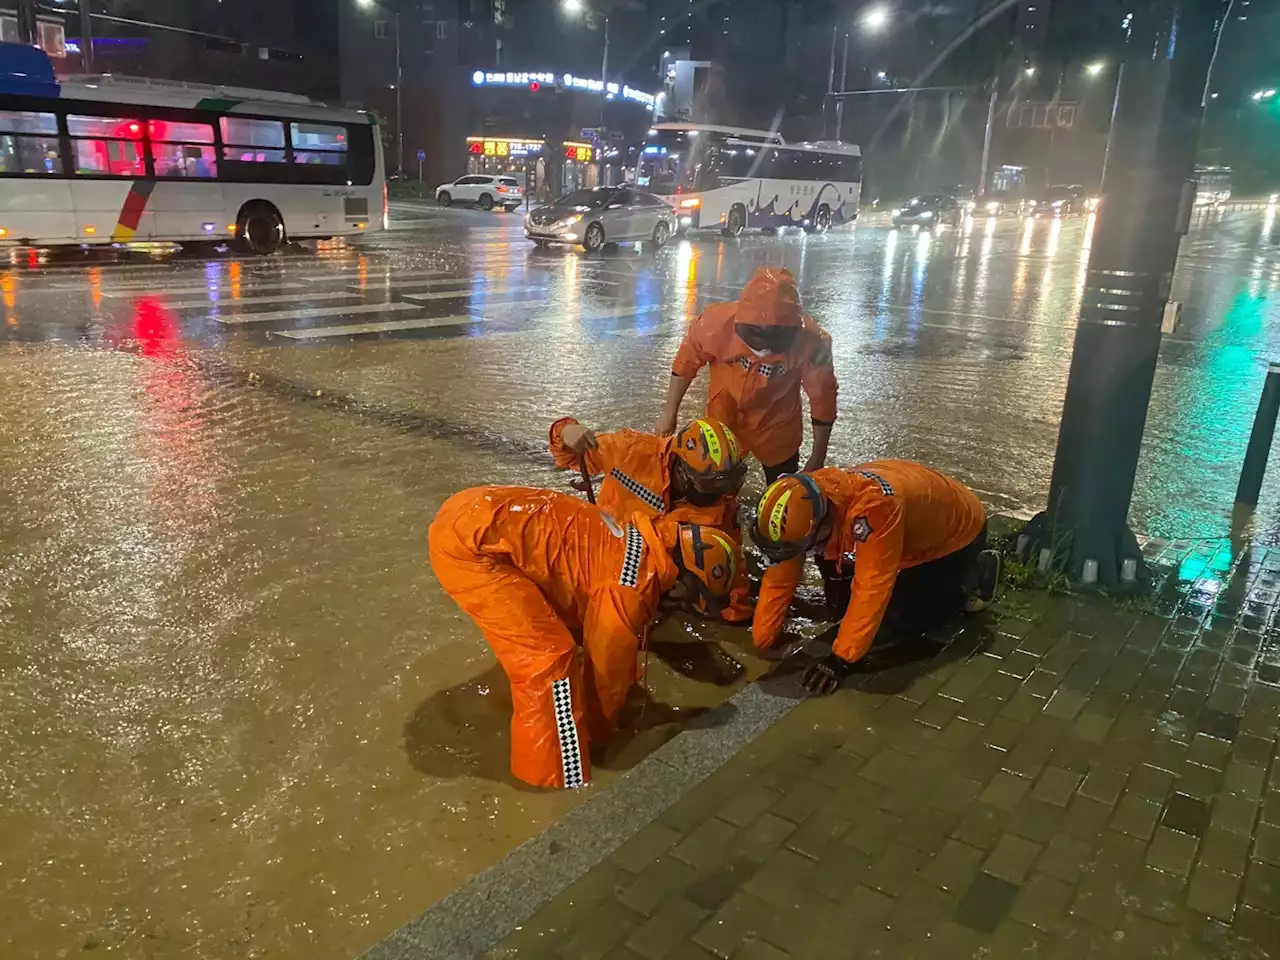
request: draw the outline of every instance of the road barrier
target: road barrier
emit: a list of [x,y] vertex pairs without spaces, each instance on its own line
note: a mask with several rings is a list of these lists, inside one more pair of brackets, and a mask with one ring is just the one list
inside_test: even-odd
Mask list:
[[1236,495],[1236,503],[1257,506],[1280,409],[1280,362],[1271,362],[1251,433]]

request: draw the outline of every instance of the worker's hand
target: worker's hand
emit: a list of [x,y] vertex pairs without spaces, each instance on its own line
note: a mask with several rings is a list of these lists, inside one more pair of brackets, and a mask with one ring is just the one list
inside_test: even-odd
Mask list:
[[804,465],[801,472],[808,473],[825,468],[825,454],[821,456],[810,456]]
[[676,430],[676,415],[668,414],[664,413],[657,422],[654,429],[655,434],[662,436],[666,436],[673,435]]
[[578,454],[583,454],[589,450],[599,449],[596,436],[593,431],[579,424],[567,424],[563,429],[561,437],[566,447]]
[[833,693],[853,671],[853,664],[832,653],[810,665],[802,676],[802,684],[812,694],[823,696]]
[[764,648],[755,647],[754,652],[760,659],[771,662],[780,662],[801,651],[807,642],[804,638],[790,633],[783,633],[770,647]]

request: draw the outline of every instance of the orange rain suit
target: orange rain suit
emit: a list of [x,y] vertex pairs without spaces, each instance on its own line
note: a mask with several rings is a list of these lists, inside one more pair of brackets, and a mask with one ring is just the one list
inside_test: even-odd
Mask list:
[[[682,523],[710,526],[723,532],[741,548],[741,534],[738,518],[738,499],[727,495],[710,506],[697,506],[682,500],[672,505],[672,460],[675,455],[676,436],[664,437],[631,430],[621,431],[596,435],[598,448],[584,453],[588,474],[605,477],[596,492],[596,506],[621,522],[627,522],[634,515],[651,518],[664,516]],[[578,469],[580,456],[563,443],[563,430],[567,425],[579,423],[576,419],[565,417],[553,423],[550,430],[549,449],[557,465],[563,469]],[[744,622],[751,617],[748,580],[744,565],[739,564],[725,618],[734,622]]]
[[510,679],[513,705],[511,732],[511,772],[533,786],[580,787],[590,782],[589,742],[606,739],[636,677],[636,657],[641,637],[657,609],[659,599],[677,581],[679,568],[671,553],[678,536],[678,522],[665,519],[654,521],[639,517],[622,527],[587,503],[566,494],[518,487],[480,487],[460,492],[446,501],[431,525],[428,536],[432,568],[441,586],[477,624]]
[[[972,543],[985,525],[985,511],[979,499],[962,484],[920,465],[908,461],[883,460],[848,469],[826,468],[810,474],[831,504],[833,529],[822,553],[823,559],[840,564],[850,554],[855,558],[851,601],[840,625],[832,652],[848,662],[858,661],[872,645],[888,607],[899,571],[937,560]],[[753,622],[753,641],[759,649],[773,646],[782,631],[794,593],[803,575],[804,555],[766,568]]]
[[[739,301],[709,305],[691,324],[673,362],[672,376],[692,380],[704,365],[710,365],[710,384],[706,415],[721,420],[734,431],[743,447],[767,467],[783,463],[799,451],[804,434],[800,389],[809,396],[811,419],[824,423],[835,422],[838,385],[833,369],[830,336],[799,310],[799,296],[788,272],[768,269],[759,271],[747,285]],[[763,326],[795,326],[801,329],[787,354],[758,355],[738,335],[734,326],[739,323]]]

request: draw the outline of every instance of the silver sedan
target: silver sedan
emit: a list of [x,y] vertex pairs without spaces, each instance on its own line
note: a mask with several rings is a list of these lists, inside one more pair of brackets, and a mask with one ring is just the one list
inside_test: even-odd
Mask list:
[[525,217],[525,235],[540,246],[555,243],[581,245],[589,252],[597,250],[607,243],[651,241],[660,249],[676,231],[676,217],[672,208],[657,196],[627,186],[578,190],[561,197],[552,204],[535,209]]

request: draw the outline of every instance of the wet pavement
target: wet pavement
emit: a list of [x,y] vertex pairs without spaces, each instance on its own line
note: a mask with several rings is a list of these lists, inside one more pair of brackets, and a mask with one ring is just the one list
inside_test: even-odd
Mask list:
[[[1046,495],[1090,224],[984,221],[934,237],[867,224],[823,237],[700,238],[654,253],[626,248],[594,257],[529,249],[514,217],[398,205],[391,233],[264,260],[134,257],[86,264],[22,259],[0,272],[4,322],[0,329],[0,543],[0,721],[11,736],[0,770],[0,941],[6,955],[44,958],[102,947],[126,956],[347,957],[377,940],[578,803],[581,797],[523,791],[506,774],[506,688],[484,644],[435,586],[425,564],[425,526],[446,495],[476,483],[562,484],[543,453],[547,424],[570,412],[600,428],[651,424],[684,322],[707,301],[731,298],[756,265],[781,263],[796,272],[810,312],[833,333],[842,392],[832,463],[889,455],[922,459],[972,484],[994,510],[1033,512]],[[1280,251],[1263,242],[1268,214],[1241,211],[1198,218],[1174,287],[1187,301],[1183,325],[1163,346],[1133,514],[1146,533],[1187,539],[1222,535],[1267,360],[1280,356],[1273,292],[1280,281]],[[740,685],[720,659],[681,666],[722,685],[695,682],[653,657],[648,684],[656,698],[687,705],[717,703]],[[1254,528],[1265,538],[1280,533],[1280,471],[1271,471]],[[645,730],[617,752],[606,782],[672,732]],[[753,678],[763,672],[734,633],[721,638]],[[666,639],[704,635],[705,626],[670,623]]]
[[[527,918],[519,918],[485,957],[640,960],[884,958],[888,960],[1201,958],[1259,960],[1280,955],[1280,703],[1279,550],[1231,541],[1147,543],[1165,617],[1091,598],[1010,592],[991,617],[940,633],[914,653],[877,648],[847,688],[827,699],[805,701],[657,817],[637,827],[605,858]],[[394,956],[435,957],[445,953],[408,951]]]

